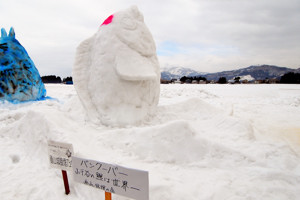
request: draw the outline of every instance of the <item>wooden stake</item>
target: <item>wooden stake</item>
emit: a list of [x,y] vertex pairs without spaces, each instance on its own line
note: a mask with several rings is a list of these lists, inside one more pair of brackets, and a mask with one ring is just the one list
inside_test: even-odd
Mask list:
[[111,193],[107,192],[105,192],[105,200],[112,200],[111,195]]
[[62,170],[62,174],[64,183],[65,190],[65,194],[68,195],[70,192],[68,180],[67,173],[65,170]]

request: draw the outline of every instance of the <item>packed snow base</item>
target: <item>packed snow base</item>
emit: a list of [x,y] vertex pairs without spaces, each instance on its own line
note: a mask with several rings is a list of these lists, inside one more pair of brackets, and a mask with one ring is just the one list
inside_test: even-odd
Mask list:
[[[71,192],[66,198],[60,170],[50,168],[47,149],[47,139],[73,144],[76,156],[148,171],[150,180],[150,199],[155,200],[161,199],[166,200],[182,199],[199,200],[218,200],[222,199],[239,200],[251,199],[278,200],[298,200],[300,195],[300,127],[299,123],[300,111],[300,85],[161,85],[160,101],[155,115],[138,126],[129,126],[125,128],[110,128],[106,126],[96,126],[85,119],[82,106],[73,86],[67,85],[46,85],[49,95],[57,99],[20,104],[0,103],[0,199],[63,199],[67,198],[71,200],[94,199],[104,200],[104,191],[74,182],[72,174],[68,172]],[[113,195],[113,200],[124,200],[129,198]]]
[[77,49],[75,62],[73,70],[73,79],[75,88],[89,118],[92,122],[105,124],[111,126],[123,126],[137,124],[145,118],[149,117],[154,111],[159,101],[160,83],[160,71],[156,53],[156,49],[154,41],[150,32],[144,23],[144,19],[137,7],[133,6],[128,9],[117,12],[106,19],[102,24],[97,32],[90,38],[82,42]]
[[8,36],[4,28],[1,29],[0,48],[0,100],[12,101],[17,102],[43,99],[46,95],[46,91],[43,83],[41,79],[38,71],[24,48],[15,38],[15,33],[13,28],[10,29],[9,35]]

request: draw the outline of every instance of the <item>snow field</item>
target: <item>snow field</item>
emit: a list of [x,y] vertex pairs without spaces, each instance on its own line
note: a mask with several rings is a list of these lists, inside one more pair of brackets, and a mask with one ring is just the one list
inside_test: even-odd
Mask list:
[[[151,117],[137,126],[112,127],[106,126],[97,126],[89,121],[73,87],[69,85],[52,85],[46,84],[47,94],[55,99],[15,105],[7,103],[0,103],[0,196],[4,199],[104,199],[104,192],[75,182],[69,171],[70,195],[64,195],[63,183],[60,170],[49,168],[47,145],[47,139],[72,143],[77,156],[149,171],[150,185],[150,199],[211,199],[215,200],[222,199],[297,199],[300,195],[299,137],[300,133],[299,117],[300,113],[300,85],[161,85],[160,101],[156,112]],[[114,200],[129,199],[124,197],[113,195]]]

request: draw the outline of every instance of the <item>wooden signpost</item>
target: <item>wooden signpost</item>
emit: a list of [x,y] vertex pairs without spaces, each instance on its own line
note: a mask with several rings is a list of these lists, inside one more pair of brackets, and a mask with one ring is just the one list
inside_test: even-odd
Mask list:
[[63,180],[65,189],[65,193],[67,196],[70,192],[68,180],[67,173],[65,170],[62,170],[62,171]]
[[72,164],[74,180],[80,183],[96,188],[100,189],[105,191],[105,200],[111,200],[112,194],[120,195],[135,199],[142,200],[149,200],[149,183],[148,172],[146,171],[139,170],[106,163],[98,161],[85,159],[72,156]]
[[57,142],[49,140],[48,143],[48,151],[50,163],[50,167],[57,168],[62,170],[62,175],[65,189],[65,193],[67,196],[70,192],[68,179],[67,174],[67,170],[71,171],[72,169],[72,162],[73,148],[72,144]]

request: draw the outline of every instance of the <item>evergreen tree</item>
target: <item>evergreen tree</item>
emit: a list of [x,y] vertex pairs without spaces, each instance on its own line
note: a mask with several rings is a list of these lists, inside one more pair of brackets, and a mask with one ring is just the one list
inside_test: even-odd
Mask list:
[[299,84],[300,82],[300,73],[289,72],[289,73],[284,74],[281,78],[280,83]]
[[227,81],[226,77],[220,77],[218,81],[219,84],[226,84],[227,82]]

